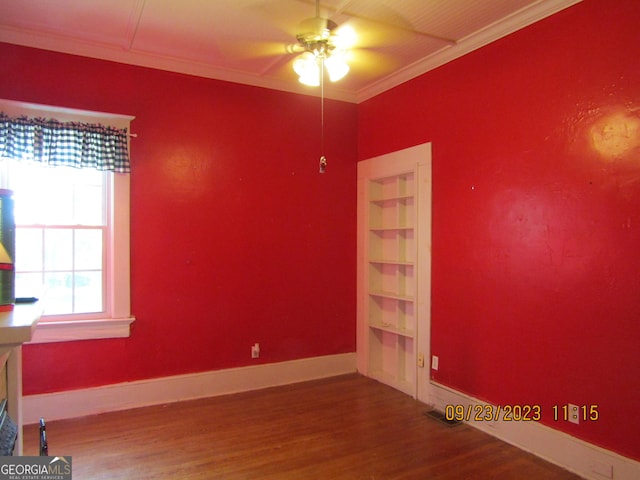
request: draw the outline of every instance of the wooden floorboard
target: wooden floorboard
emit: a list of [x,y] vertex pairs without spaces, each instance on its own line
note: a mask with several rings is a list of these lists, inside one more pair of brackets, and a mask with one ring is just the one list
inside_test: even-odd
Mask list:
[[[397,391],[360,375],[348,375],[328,379],[245,393],[143,408],[47,423],[50,455],[72,456],[74,478],[79,480],[188,479],[354,479],[358,480],[417,479],[526,479],[573,480],[579,477],[466,425],[448,426],[426,415],[426,406]],[[38,455],[38,427],[25,426],[24,437],[25,455]]]

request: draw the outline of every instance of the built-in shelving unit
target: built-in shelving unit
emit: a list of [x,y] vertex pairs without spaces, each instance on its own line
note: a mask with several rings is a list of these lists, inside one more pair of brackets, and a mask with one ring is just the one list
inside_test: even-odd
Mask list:
[[367,187],[368,205],[368,287],[367,291],[369,342],[369,375],[410,394],[414,394],[415,386],[416,321],[415,312],[415,278],[416,238],[415,197],[415,175],[414,170],[393,175],[369,179]]
[[424,229],[420,224],[419,209],[421,200],[427,197],[420,194],[421,172],[420,165],[429,159],[430,147],[423,146],[400,154],[398,163],[392,155],[360,162],[358,176],[358,365],[361,372],[408,394],[417,396],[418,371],[417,360],[420,347],[428,350],[428,333],[426,345],[420,345],[420,320],[426,320],[428,329],[428,312],[424,315],[425,302],[418,288],[418,278],[424,269],[419,260],[420,236]]

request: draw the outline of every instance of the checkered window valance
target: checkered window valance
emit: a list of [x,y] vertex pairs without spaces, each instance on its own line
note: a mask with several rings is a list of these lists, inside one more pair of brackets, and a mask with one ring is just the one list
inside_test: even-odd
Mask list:
[[34,161],[53,166],[69,166],[77,168],[89,168],[124,173],[130,173],[127,130],[102,125],[76,122],[61,122],[51,119],[22,117],[12,118],[0,111],[0,157],[13,159]]

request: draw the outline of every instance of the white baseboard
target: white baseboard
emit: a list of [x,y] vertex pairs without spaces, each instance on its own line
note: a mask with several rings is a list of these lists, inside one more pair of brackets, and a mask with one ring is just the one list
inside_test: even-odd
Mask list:
[[[534,421],[476,421],[470,420],[468,424],[504,441],[575,473],[589,480],[603,480],[607,479],[624,480],[633,480],[640,479],[640,462],[634,460],[596,446]],[[465,413],[470,405],[473,413],[475,405],[483,406],[488,404],[479,400],[438,384],[431,383],[431,398],[435,408],[443,413],[447,405],[463,405]]]
[[[261,389],[356,372],[356,353],[348,353],[275,363],[144,380],[85,389],[23,396],[23,419],[25,424],[37,423],[41,417],[50,420],[71,418],[107,412]],[[634,480],[640,478],[640,463],[596,446],[536,422],[473,422],[469,424],[491,435],[562,467],[590,480]],[[444,411],[447,405],[487,405],[484,402],[438,384],[430,384],[432,403],[437,410]]]
[[110,385],[85,389],[23,396],[23,424],[37,423],[42,416],[48,421],[71,418],[133,408],[235,393],[289,384],[356,372],[356,353],[346,353],[275,363],[151,379]]

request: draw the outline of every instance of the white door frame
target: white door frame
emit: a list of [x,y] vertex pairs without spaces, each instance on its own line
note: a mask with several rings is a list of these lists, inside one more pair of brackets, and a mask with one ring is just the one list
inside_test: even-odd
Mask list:
[[416,366],[416,376],[414,397],[427,404],[432,403],[430,396],[430,376],[431,366],[430,343],[431,317],[431,228],[432,176],[431,143],[426,143],[362,161],[358,165],[358,219],[357,232],[358,252],[357,256],[358,284],[357,309],[358,313],[357,332],[357,370],[366,376],[368,369],[369,354],[368,349],[368,321],[362,313],[366,311],[367,293],[366,283],[367,255],[367,215],[366,211],[367,197],[366,181],[375,172],[376,177],[390,176],[401,172],[405,172],[413,169],[416,173],[416,204],[417,214],[416,237],[417,244],[416,263],[416,313],[417,317],[416,336],[416,349],[415,362],[420,355],[423,360],[422,366]]

